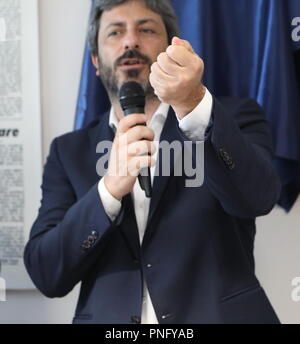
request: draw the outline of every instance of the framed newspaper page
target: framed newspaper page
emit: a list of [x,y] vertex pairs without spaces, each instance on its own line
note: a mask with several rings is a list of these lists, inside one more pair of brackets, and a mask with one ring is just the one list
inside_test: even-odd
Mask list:
[[0,256],[1,268],[0,277],[5,280],[7,289],[32,289],[33,285],[24,268],[23,259],[24,246],[27,241],[31,226],[37,214],[41,194],[39,186],[41,181],[42,167],[41,122],[39,58],[38,4],[37,0],[0,0]]

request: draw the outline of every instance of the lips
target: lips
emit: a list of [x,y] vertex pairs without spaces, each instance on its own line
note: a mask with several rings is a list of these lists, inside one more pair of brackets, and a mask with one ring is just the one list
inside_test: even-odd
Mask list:
[[141,68],[146,64],[144,60],[135,58],[130,58],[126,59],[123,59],[119,65],[120,68],[121,66],[121,69]]

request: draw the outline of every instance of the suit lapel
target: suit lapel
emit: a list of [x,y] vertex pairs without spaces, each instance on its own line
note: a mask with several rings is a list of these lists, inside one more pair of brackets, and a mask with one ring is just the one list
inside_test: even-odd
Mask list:
[[91,147],[93,154],[93,162],[96,169],[96,167],[97,161],[103,156],[105,152],[101,153],[96,153],[96,148],[99,142],[108,141],[112,142],[114,139],[114,133],[112,129],[109,125],[109,112],[106,112],[101,118],[98,124],[93,127],[89,130],[89,134]]
[[[158,207],[162,196],[173,173],[174,169],[174,164],[179,156],[181,152],[176,152],[173,154],[171,154],[170,163],[170,176],[162,176],[161,173],[155,173],[159,175],[154,177],[153,186],[153,195],[150,204],[149,214],[148,218],[147,227],[149,226]],[[178,123],[176,116],[171,106],[163,129],[161,135],[160,139],[160,143],[165,141],[171,144],[172,142],[177,141],[182,142],[179,131],[177,127]],[[161,171],[162,160],[163,158],[161,150],[159,150],[158,157],[159,164]],[[149,235],[150,233],[146,231],[145,237]]]

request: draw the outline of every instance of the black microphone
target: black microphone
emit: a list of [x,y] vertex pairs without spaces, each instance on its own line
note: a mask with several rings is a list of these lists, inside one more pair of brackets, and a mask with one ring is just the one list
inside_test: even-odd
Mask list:
[[[119,94],[119,99],[120,103],[125,115],[126,116],[130,114],[140,114],[138,113],[144,114],[145,104],[145,94],[143,88],[138,83],[134,82],[126,82],[121,88]],[[145,192],[146,197],[150,198],[152,195],[151,180],[150,167],[147,167],[147,171],[142,172],[144,175],[139,174],[138,178],[140,186]],[[146,126],[146,122],[144,125]]]

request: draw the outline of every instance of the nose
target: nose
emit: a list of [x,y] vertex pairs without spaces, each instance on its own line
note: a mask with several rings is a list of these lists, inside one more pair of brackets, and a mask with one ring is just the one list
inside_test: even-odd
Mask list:
[[135,49],[139,49],[140,47],[139,37],[135,31],[128,31],[124,37],[124,41],[123,42],[125,50]]

